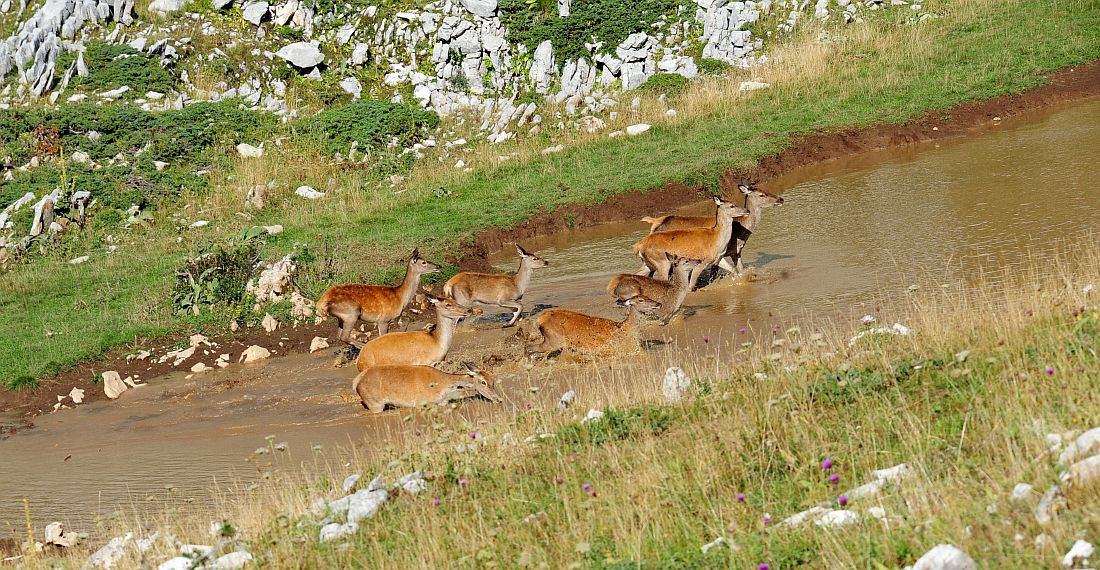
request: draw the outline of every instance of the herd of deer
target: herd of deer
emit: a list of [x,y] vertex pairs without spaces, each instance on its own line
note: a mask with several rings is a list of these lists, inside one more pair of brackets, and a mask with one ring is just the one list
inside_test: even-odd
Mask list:
[[[378,336],[362,345],[356,363],[358,373],[351,386],[371,412],[381,412],[386,406],[409,407],[479,396],[500,402],[492,376],[467,362],[465,374],[449,374],[435,368],[448,354],[459,320],[469,315],[477,304],[500,306],[514,311],[506,327],[516,325],[523,308],[520,302],[529,285],[533,271],[549,263],[516,245],[521,260],[517,272],[509,274],[459,273],[445,283],[442,297],[427,297],[434,307],[437,321],[433,329],[423,331],[387,332],[388,322],[398,317],[415,295],[423,275],[440,271],[440,267],[412,252],[403,282],[397,286],[345,284],[331,286],[316,304],[319,316],[339,319],[338,339],[352,345],[351,331],[359,320],[375,323]],[[642,313],[656,312],[662,324],[667,324],[707,268],[716,265],[738,275],[743,271],[741,256],[745,243],[760,221],[762,209],[782,204],[783,199],[743,183],[738,187],[745,199],[745,208],[715,197],[716,216],[667,216],[641,219],[651,225],[651,233],[634,245],[633,251],[645,264],[638,273],[613,276],[606,290],[621,304],[630,308],[627,318],[620,322],[557,308],[541,312],[535,322],[543,342],[527,346],[527,353],[547,353],[566,348],[594,350],[632,332]]]

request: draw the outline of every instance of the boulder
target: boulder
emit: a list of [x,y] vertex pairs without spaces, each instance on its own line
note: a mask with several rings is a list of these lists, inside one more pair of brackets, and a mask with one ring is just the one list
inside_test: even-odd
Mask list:
[[76,533],[66,532],[62,523],[58,522],[52,522],[46,526],[44,530],[45,538],[45,544],[50,545],[54,545],[62,547],[69,547],[74,546],[78,543],[79,539]]
[[1086,456],[1094,454],[1100,450],[1100,427],[1088,430],[1080,435],[1063,450],[1059,457],[1058,463],[1064,466],[1072,463],[1078,459]]
[[271,352],[270,351],[262,347],[254,345],[243,351],[239,359],[240,364],[241,363],[247,364],[261,361],[271,356]]
[[341,80],[339,83],[340,88],[345,92],[351,95],[354,99],[358,100],[360,98],[362,90],[362,86],[357,78],[349,76]]
[[319,199],[324,197],[325,193],[316,190],[309,186],[304,185],[299,187],[295,190],[295,194],[301,197],[311,200]]
[[940,544],[930,550],[913,565],[912,570],[977,570],[977,566],[973,559],[961,550],[954,546],[946,544]]
[[682,400],[691,386],[691,381],[684,370],[678,367],[671,367],[666,370],[662,383],[662,393],[666,401],[674,402],[678,402]]
[[327,542],[355,534],[359,528],[359,524],[352,522],[344,524],[333,523],[323,526],[320,530],[319,535],[319,539],[322,543]]
[[263,153],[262,145],[258,147],[245,143],[241,143],[236,146],[238,152],[241,157],[250,158],[258,158],[262,157]]
[[252,2],[246,4],[243,9],[243,18],[250,23],[258,27],[268,15],[270,7],[268,3],[264,1]]
[[296,67],[304,69],[314,67],[324,62],[325,56],[316,45],[306,42],[297,42],[286,46],[276,52],[277,56],[285,60]]
[[491,18],[495,15],[497,8],[497,0],[460,0],[462,6],[475,15],[485,18]]
[[244,551],[236,551],[221,556],[214,560],[213,570],[236,570],[243,567],[253,560],[253,556],[249,553]]
[[1095,549],[1091,543],[1083,540],[1077,540],[1063,558],[1061,562],[1064,567],[1068,568],[1083,567],[1089,563],[1089,558],[1093,556]]
[[632,125],[626,127],[625,131],[628,136],[636,136],[644,133],[651,129],[651,124],[641,123],[638,124]]
[[154,0],[150,4],[148,10],[162,15],[182,10],[187,0]]
[[110,399],[116,399],[129,388],[122,380],[117,371],[107,371],[102,374],[104,389],[106,396]]

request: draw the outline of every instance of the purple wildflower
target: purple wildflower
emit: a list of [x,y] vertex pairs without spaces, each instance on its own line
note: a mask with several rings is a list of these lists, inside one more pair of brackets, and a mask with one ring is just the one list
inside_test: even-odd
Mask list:
[[737,502],[745,502],[746,498],[745,494],[743,493],[737,493],[736,498]]
[[1055,371],[1054,367],[1050,366],[1046,367],[1045,372],[1048,375],[1054,375]]
[[441,500],[438,498],[434,498],[432,502],[433,505],[438,507],[439,506],[441,505]]
[[581,486],[584,491],[588,491],[591,490],[592,486],[590,483],[585,483]]
[[832,468],[834,464],[832,459],[828,458],[827,458],[822,462],[821,467],[823,470],[828,470]]
[[766,563],[761,563],[757,566],[758,570],[770,570],[770,564]]
[[848,497],[845,495],[840,495],[838,499],[838,504],[843,507],[847,505],[848,503]]
[[834,473],[829,476],[829,482],[833,484],[837,484],[840,480],[840,474],[836,473]]

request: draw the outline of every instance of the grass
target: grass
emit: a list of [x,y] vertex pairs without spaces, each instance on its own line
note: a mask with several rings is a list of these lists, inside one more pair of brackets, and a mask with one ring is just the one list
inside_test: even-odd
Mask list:
[[[576,408],[564,414],[557,410],[555,394],[534,395],[535,406],[470,422],[446,409],[410,412],[423,418],[369,449],[366,456],[327,456],[304,475],[299,466],[282,465],[270,482],[253,491],[227,495],[210,504],[176,511],[155,527],[188,543],[208,543],[212,510],[238,532],[238,546],[259,556],[262,568],[347,567],[754,568],[765,562],[776,568],[895,568],[909,565],[937,543],[955,544],[987,568],[1053,568],[1075,539],[1097,536],[1100,500],[1093,490],[1068,488],[1066,509],[1052,522],[1040,526],[1033,514],[1038,497],[1061,473],[1047,434],[1074,434],[1100,424],[1100,403],[1090,396],[1100,368],[1100,304],[1083,287],[1100,282],[1100,254],[1095,245],[1036,260],[1029,270],[991,276],[988,282],[922,288],[887,311],[914,331],[910,336],[877,335],[849,346],[847,340],[861,325],[848,323],[763,336],[736,354],[663,353],[638,368],[622,358],[578,368],[578,378],[599,379],[578,384]],[[324,544],[317,541],[323,515],[309,513],[315,497],[339,498],[338,484],[348,472],[361,471],[365,480],[380,472],[390,480],[417,469],[428,478],[427,489],[415,498],[399,493],[349,539]],[[905,462],[913,475],[887,486],[879,497],[853,498],[847,508],[861,515],[858,524],[841,530],[781,527],[780,520],[818,504],[836,504],[841,494],[872,479],[871,471]],[[666,365],[682,365],[693,377],[694,395],[679,405],[660,401],[660,373]],[[1021,481],[1035,486],[1036,493],[1022,503],[1009,500],[1009,492]],[[588,406],[605,411],[597,422],[578,421]],[[159,546],[151,560],[174,556],[174,546]],[[703,554],[701,546],[720,537],[727,542]],[[536,443],[524,443],[528,434],[555,434]],[[884,510],[881,520],[868,513],[873,506]],[[1035,543],[1044,534],[1053,547]]]
[[[1051,3],[963,0],[926,4],[943,17],[912,25],[905,10],[879,12],[864,25],[835,29],[845,40],[820,43],[813,28],[770,54],[771,64],[752,70],[751,77],[771,83],[772,88],[747,94],[737,90],[747,71],[705,78],[667,101],[679,111],[675,118],[665,116],[666,105],[647,95],[638,109],[622,108],[607,130],[645,121],[655,125],[645,136],[608,139],[605,132],[558,131],[548,125],[541,135],[502,145],[485,145],[463,151],[430,150],[404,180],[391,187],[388,172],[366,172],[331,163],[318,149],[291,143],[277,150],[269,144],[263,160],[232,160],[228,171],[219,171],[219,189],[187,199],[189,217],[201,212],[211,228],[187,234],[186,239],[215,239],[256,223],[281,223],[287,231],[270,242],[264,256],[272,259],[300,244],[326,243],[334,280],[385,277],[415,245],[437,261],[454,252],[480,228],[513,225],[538,212],[568,204],[593,203],[632,189],[655,187],[667,181],[707,184],[723,169],[743,167],[783,150],[799,135],[842,127],[904,122],[929,111],[1019,91],[1042,84],[1047,71],[1100,58],[1100,6],[1086,0],[1067,0]],[[39,332],[62,309],[88,295],[84,285],[47,276],[103,270],[66,267],[62,258],[48,259],[22,270],[0,275],[0,290],[20,293],[0,297],[0,304],[20,308],[19,318],[0,323],[0,364],[10,377],[37,376],[101,354],[109,346],[140,335],[178,330],[189,324],[166,316],[162,301],[150,313],[146,299],[165,299],[173,268],[188,248],[173,244],[178,229],[160,229],[146,239],[160,247],[138,247],[128,252],[98,278],[112,283],[110,325],[97,321],[105,313],[92,311],[68,312],[65,321],[76,330],[89,331],[82,339],[39,350]],[[238,215],[246,188],[273,180],[279,183],[271,207],[242,221]],[[325,200],[310,203],[290,195],[296,184],[309,184],[330,194]],[[545,156],[538,151],[555,142],[567,145],[563,152]],[[452,166],[458,156],[473,170],[467,173]],[[325,284],[317,281],[305,292],[316,297]],[[159,314],[151,328],[147,314]],[[453,133],[467,127],[446,125]]]

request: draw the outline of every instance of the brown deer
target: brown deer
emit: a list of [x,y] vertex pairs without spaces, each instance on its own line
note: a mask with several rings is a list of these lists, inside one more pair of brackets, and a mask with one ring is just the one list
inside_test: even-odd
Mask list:
[[351,344],[352,329],[358,320],[376,323],[378,335],[386,335],[389,321],[398,317],[416,293],[422,275],[440,271],[440,266],[420,258],[418,249],[414,249],[408,262],[406,275],[399,287],[362,284],[341,284],[330,287],[317,302],[317,314],[322,317],[335,316],[341,323],[338,333],[338,339]]
[[491,274],[467,272],[459,273],[446,282],[443,288],[444,295],[453,299],[460,305],[471,309],[475,303],[480,303],[508,308],[514,311],[511,319],[504,327],[512,327],[519,318],[523,307],[519,302],[527,290],[534,269],[548,267],[548,262],[524,250],[519,244],[514,244],[520,256],[520,263],[516,272],[511,274]]
[[717,207],[716,215],[712,218],[708,227],[698,227],[655,232],[650,234],[633,246],[633,252],[643,260],[645,267],[638,274],[667,280],[671,266],[669,256],[699,260],[703,262],[692,271],[690,283],[693,289],[703,269],[719,262],[727,250],[731,239],[736,219],[749,215],[749,211],[717,197],[713,197]]
[[[743,179],[737,188],[746,197],[745,208],[749,211],[749,215],[735,220],[731,239],[726,252],[719,264],[723,269],[738,275],[743,274],[742,252],[748,239],[761,220],[763,209],[774,206],[781,206],[784,202],[783,198],[759,189],[750,187],[747,181]],[[713,218],[706,216],[685,216],[668,215],[659,217],[644,217],[640,219],[651,225],[651,232],[706,227],[712,223]]]
[[415,365],[432,366],[442,361],[448,353],[458,321],[469,314],[470,310],[459,305],[453,299],[428,297],[428,299],[435,307],[437,322],[433,330],[427,331],[393,332],[371,340],[363,346],[356,361],[357,370],[361,372],[373,366],[388,365]]
[[542,312],[536,320],[536,326],[544,340],[539,344],[532,344],[527,347],[527,353],[547,353],[568,347],[584,350],[594,350],[609,344],[625,335],[633,335],[640,313],[648,313],[660,308],[660,303],[638,296],[623,302],[630,309],[627,317],[621,322],[587,315],[563,309],[552,309]]
[[703,262],[696,260],[670,257],[670,261],[673,265],[671,280],[667,281],[634,274],[619,274],[611,279],[607,289],[609,294],[621,302],[634,297],[640,296],[659,302],[661,307],[656,316],[663,324],[667,324],[678,311],[691,288],[691,273]]
[[381,413],[387,405],[394,407],[415,407],[426,404],[435,404],[479,396],[493,402],[503,401],[496,390],[493,377],[470,363],[465,363],[466,374],[449,374],[429,366],[388,365],[371,367],[358,374],[353,382],[353,389],[360,397],[364,407],[375,413]]

